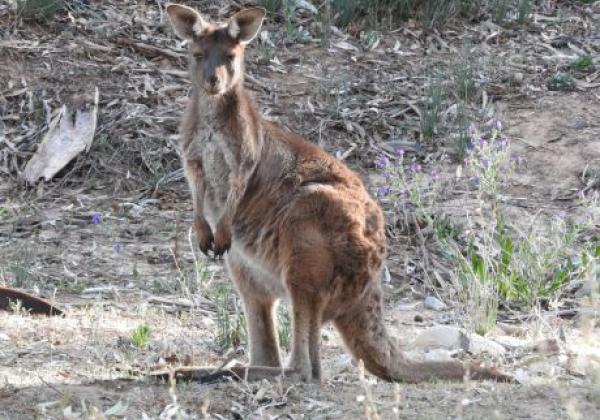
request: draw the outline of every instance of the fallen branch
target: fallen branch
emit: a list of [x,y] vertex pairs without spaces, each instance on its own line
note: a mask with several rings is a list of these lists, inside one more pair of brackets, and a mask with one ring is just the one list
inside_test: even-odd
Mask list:
[[64,312],[46,300],[23,291],[7,287],[0,286],[0,310],[11,310],[11,303],[20,302],[21,307],[33,314],[54,315],[64,315]]

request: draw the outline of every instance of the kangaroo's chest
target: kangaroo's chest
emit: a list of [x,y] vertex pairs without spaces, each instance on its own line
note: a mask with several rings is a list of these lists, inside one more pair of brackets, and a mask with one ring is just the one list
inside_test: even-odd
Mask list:
[[232,151],[223,135],[212,127],[206,126],[200,126],[194,139],[193,145],[195,154],[201,158],[202,164],[204,170],[203,175],[205,187],[204,202],[204,216],[214,230],[224,208],[230,187],[230,176],[234,168],[234,161]]

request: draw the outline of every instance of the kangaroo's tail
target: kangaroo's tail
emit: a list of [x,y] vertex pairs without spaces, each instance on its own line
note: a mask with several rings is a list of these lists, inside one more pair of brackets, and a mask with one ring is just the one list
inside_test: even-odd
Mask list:
[[402,352],[394,340],[389,335],[383,321],[382,294],[377,285],[365,294],[358,306],[348,313],[337,318],[334,322],[347,346],[355,358],[362,359],[367,370],[384,380],[414,383],[439,379],[444,380],[461,381],[467,378],[482,380],[489,379],[501,382],[510,382],[514,379],[509,375],[501,373],[497,369],[481,367],[476,364],[465,363],[458,361],[433,361],[419,362],[409,360]]
[[62,315],[63,311],[44,299],[35,296],[20,290],[7,287],[0,286],[0,310],[9,310],[11,301],[12,302],[20,301],[23,308],[34,314],[55,315]]

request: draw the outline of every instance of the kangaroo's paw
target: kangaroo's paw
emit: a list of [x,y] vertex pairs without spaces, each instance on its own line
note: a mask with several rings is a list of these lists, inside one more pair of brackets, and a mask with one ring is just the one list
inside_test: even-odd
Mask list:
[[214,240],[213,235],[211,228],[208,223],[204,218],[197,218],[194,222],[194,226],[200,250],[204,254],[208,256],[210,250],[212,250]]
[[214,239],[213,250],[215,257],[221,256],[230,249],[232,240],[231,233],[231,229],[230,225],[226,223],[220,222],[217,227]]

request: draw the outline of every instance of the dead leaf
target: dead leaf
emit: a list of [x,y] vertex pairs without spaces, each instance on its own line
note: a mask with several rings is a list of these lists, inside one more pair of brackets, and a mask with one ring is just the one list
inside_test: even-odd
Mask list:
[[34,184],[41,177],[48,181],[82,151],[89,151],[96,130],[99,93],[98,88],[95,88],[94,101],[90,110],[85,110],[81,107],[75,111],[70,111],[65,104],[52,121],[47,132],[34,155],[27,164],[23,175],[30,184]]

